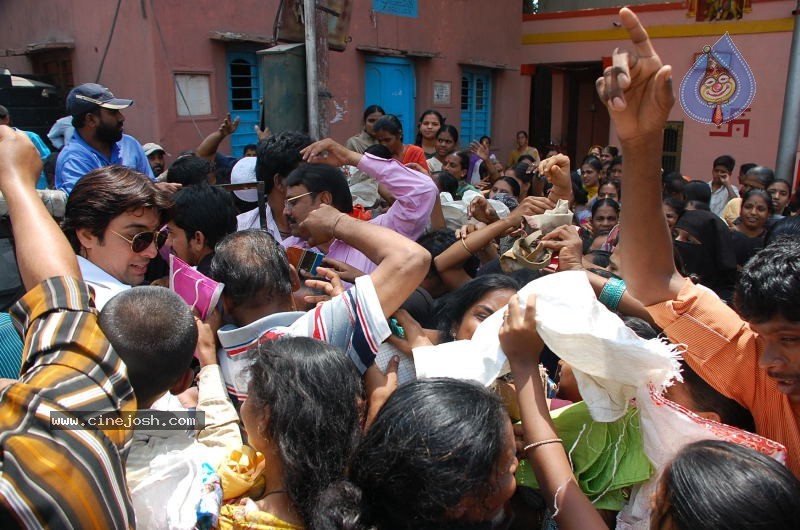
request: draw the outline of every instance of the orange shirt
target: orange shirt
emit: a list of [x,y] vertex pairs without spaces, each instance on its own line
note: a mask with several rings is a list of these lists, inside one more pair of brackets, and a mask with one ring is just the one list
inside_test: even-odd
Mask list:
[[407,164],[413,162],[419,164],[423,168],[428,169],[427,160],[424,151],[422,148],[415,145],[407,144],[403,153],[402,164]]
[[778,391],[776,383],[757,364],[763,348],[754,331],[736,313],[709,290],[696,286],[688,278],[675,300],[660,303],[647,307],[648,311],[672,342],[688,346],[682,357],[701,377],[722,394],[737,401],[752,413],[758,434],[785,445],[788,454],[787,467],[800,478],[800,407],[794,409],[787,395]]

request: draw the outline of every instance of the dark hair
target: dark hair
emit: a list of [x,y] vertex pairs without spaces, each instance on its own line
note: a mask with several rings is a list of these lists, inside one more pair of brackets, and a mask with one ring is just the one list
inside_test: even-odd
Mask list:
[[740,167],[740,174],[745,175],[751,169],[758,166],[758,164],[754,163],[742,163]]
[[673,209],[677,214],[679,219],[682,216],[685,210],[685,203],[682,201],[671,196],[667,196],[662,198],[662,204],[663,204]]
[[500,178],[494,183],[502,181],[507,183],[512,188],[512,192],[514,197],[518,197],[520,195],[521,191],[520,185],[515,179],[511,177],[504,176]]
[[729,172],[732,172],[735,166],[735,159],[729,155],[723,155],[714,159],[712,167],[721,166],[725,167]]
[[470,153],[464,149],[460,151],[454,151],[447,156],[456,156],[459,160],[460,165],[463,170],[468,170],[469,166],[469,159]]
[[623,162],[623,158],[620,156],[616,156],[610,160],[608,167],[609,170],[615,166],[620,165],[618,166],[622,166]]
[[153,400],[170,388],[189,367],[197,342],[197,330],[191,309],[181,297],[169,289],[151,286],[141,286],[122,291],[110,299],[104,306],[98,318],[98,325],[127,367],[127,373],[137,399],[143,403]]
[[501,400],[487,389],[477,383],[448,378],[432,378],[414,381],[400,387],[390,396],[354,453],[349,466],[348,480],[335,485],[323,498],[323,504],[312,527],[325,530],[334,528],[416,530],[475,528],[481,525],[452,519],[451,510],[464,498],[484,499],[492,493],[492,478],[504,447],[504,437],[510,424]]
[[571,179],[572,188],[574,199],[574,203],[580,205],[586,205],[588,201],[588,192],[584,189],[582,180],[580,176],[576,171],[572,171],[570,175]]
[[523,135],[526,139],[529,137],[527,131],[523,130],[519,130],[518,132],[517,130],[516,136]]
[[625,326],[632,330],[638,336],[646,340],[650,340],[658,337],[659,333],[651,324],[641,318],[623,315],[619,318],[624,322]]
[[250,380],[247,399],[252,399],[257,410],[265,410],[266,423],[260,435],[272,441],[277,448],[284,475],[284,484],[287,494],[308,527],[316,510],[319,495],[333,483],[343,477],[346,465],[359,439],[360,430],[362,387],[360,375],[348,356],[333,345],[307,337],[285,337],[263,342],[251,353]]
[[175,207],[172,221],[186,233],[187,241],[194,237],[195,232],[199,231],[204,235],[206,240],[205,244],[213,251],[216,244],[225,236],[237,230],[236,209],[230,192],[224,190],[218,187],[201,184],[201,185],[183,187],[174,194]]
[[0,119],[4,119],[9,116],[9,112],[7,108],[5,106],[1,105],[0,106]]
[[765,190],[756,188],[752,188],[745,193],[742,197],[741,207],[743,207],[744,203],[749,199],[754,196],[760,196],[766,203],[769,216],[775,213],[771,195]]
[[588,155],[582,160],[581,166],[585,165],[589,165],[599,173],[603,171],[603,165],[600,159],[593,155]]
[[213,172],[213,166],[210,161],[195,155],[184,155],[175,160],[170,166],[167,172],[167,182],[179,183],[185,186],[195,185],[208,182],[208,174]]
[[293,131],[284,131],[259,143],[257,148],[256,179],[264,182],[264,191],[267,196],[274,189],[274,176],[285,177],[302,162],[301,150],[312,143],[311,138],[305,133]]
[[151,208],[159,215],[159,227],[166,223],[171,214],[172,200],[159,190],[149,178],[143,174],[124,166],[112,165],[93,170],[78,180],[68,198],[62,223],[62,229],[77,255],[81,250],[81,245],[76,233],[77,229],[87,229],[102,242],[105,230],[113,219],[127,212]]
[[284,249],[269,233],[255,229],[236,232],[227,236],[217,244],[215,254],[211,262],[210,275],[212,279],[225,284],[224,293],[235,305],[247,307],[267,302],[269,297],[287,300],[291,297],[292,289],[289,263]]
[[388,160],[392,158],[392,154],[390,150],[385,146],[381,144],[377,143],[368,147],[364,153]]
[[735,293],[735,305],[744,320],[756,323],[764,322],[778,316],[792,322],[800,322],[800,306],[797,302],[800,297],[800,235],[785,235],[773,239],[769,244],[748,261],[741,272]]
[[423,121],[425,117],[430,114],[434,114],[438,119],[440,123],[440,126],[444,125],[446,120],[440,112],[436,110],[432,109],[428,109],[423,111],[418,120],[417,125],[417,132],[414,144],[421,147],[422,143],[422,135],[419,131],[419,126]]
[[694,371],[688,363],[681,361],[681,371],[684,383],[684,387],[697,407],[697,410],[703,412],[708,411],[718,413],[721,422],[750,432],[755,432],[755,426],[753,418],[749,411],[734,400],[724,396],[712,387]]
[[[455,231],[446,228],[428,232],[417,239],[416,243],[426,249],[431,255],[430,272],[439,275],[435,267],[434,258],[445,251],[458,241],[455,236]],[[469,276],[474,277],[480,264],[480,260],[477,256],[473,255],[464,262],[462,267]],[[450,174],[446,172],[436,172],[443,173]]]
[[608,206],[613,208],[619,217],[620,211],[620,206],[618,202],[610,198],[606,198],[595,201],[591,208],[591,214],[594,218],[597,210],[602,206]]
[[679,172],[671,172],[662,176],[662,181],[663,193],[671,195],[678,195],[683,198],[687,182],[686,181]]
[[218,185],[223,184],[230,184],[230,180],[232,169],[232,167],[217,167],[214,171],[215,179],[214,184]]
[[340,169],[326,164],[302,164],[290,173],[284,182],[285,187],[303,185],[315,196],[325,190],[331,194],[333,206],[343,213],[351,213],[353,209],[352,196],[346,179]]
[[394,114],[386,114],[377,121],[373,127],[373,129],[376,133],[380,131],[385,131],[393,135],[402,137],[403,130],[402,129],[402,125],[399,119]]
[[365,108],[363,113],[362,122],[366,122],[367,118],[372,114],[378,112],[384,115],[387,114],[382,107],[378,105],[370,105]]
[[99,106],[95,108],[77,115],[72,116],[71,125],[76,129],[80,129],[84,127],[86,123],[87,115],[92,114],[98,117],[100,116],[100,108]]
[[248,144],[244,146],[242,150],[243,156],[247,151],[252,150],[257,150],[257,144]]
[[528,165],[520,163],[517,163],[510,168],[514,171],[515,178],[516,178],[524,183],[528,184],[532,182],[532,173],[528,173]]
[[57,164],[57,159],[60,151],[55,151],[48,155],[43,162],[43,171],[45,174],[48,189],[55,189],[55,172]]
[[701,528],[711,530],[731,530],[759,528],[794,528],[800,518],[800,481],[785,467],[773,459],[745,446],[716,440],[704,440],[684,446],[664,471],[660,483],[664,493],[664,517],[652,528],[659,529],[667,518],[673,527],[682,530]]
[[458,130],[455,126],[448,124],[442,124],[442,125],[436,135],[437,139],[440,134],[445,133],[450,134],[453,139],[455,144],[457,145],[459,140],[459,134]]
[[760,181],[765,189],[767,187],[775,180],[775,175],[773,170],[765,166],[757,165],[751,168],[745,173],[745,177],[753,177]]
[[450,193],[454,198],[456,197],[459,185],[459,181],[457,178],[447,171],[437,171],[431,174],[431,178],[438,182],[439,187],[442,191]]
[[473,279],[445,296],[437,300],[436,318],[442,342],[453,341],[453,332],[455,327],[459,326],[468,310],[487,294],[494,291],[507,290],[517,291],[521,287],[517,281],[510,277],[500,274],[487,274]]
[[773,241],[782,236],[796,236],[800,235],[800,217],[794,216],[781,218],[771,226],[768,229],[765,235],[764,242],[765,246],[770,245]]
[[603,150],[608,152],[612,157],[613,158],[617,157],[619,154],[619,150],[616,146],[610,145],[608,145],[603,148]]
[[491,137],[487,136],[488,135],[484,135],[479,138],[479,143],[482,143],[484,139],[489,140],[490,144],[492,140]]
[[528,160],[533,164],[537,163],[534,157],[528,154],[522,154],[517,158],[516,163],[520,163],[524,160]]
[[619,179],[611,177],[612,178],[606,178],[605,180],[601,181],[598,188],[598,192],[601,187],[608,185],[614,186],[617,192],[618,201],[620,201],[622,193],[621,186],[621,182]]
[[707,182],[700,180],[692,180],[685,185],[684,190],[684,194],[687,202],[690,201],[694,201],[706,204],[710,204],[711,190]]

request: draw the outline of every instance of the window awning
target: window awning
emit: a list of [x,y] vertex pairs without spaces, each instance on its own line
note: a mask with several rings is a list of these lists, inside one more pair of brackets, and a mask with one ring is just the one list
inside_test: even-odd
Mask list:
[[229,42],[252,43],[273,45],[275,43],[271,35],[254,34],[238,32],[216,30],[210,32],[209,36],[211,40],[214,40],[224,42]]
[[407,50],[392,48],[381,47],[365,45],[360,45],[355,48],[362,52],[385,56],[403,57],[430,58],[436,58],[441,56],[440,52],[436,52],[417,50]]
[[10,49],[0,49],[0,56],[20,56],[59,50],[67,50],[74,49],[75,45],[73,40],[66,40],[62,41],[52,41],[33,43],[29,44],[22,48]]
[[492,69],[501,70],[512,70],[514,71],[519,70],[519,67],[503,63],[500,63],[488,60],[476,59],[460,59],[457,63],[463,66],[468,66]]

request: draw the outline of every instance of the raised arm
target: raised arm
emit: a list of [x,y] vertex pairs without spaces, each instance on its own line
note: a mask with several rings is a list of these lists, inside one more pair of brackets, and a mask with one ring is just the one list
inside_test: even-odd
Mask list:
[[395,200],[387,212],[376,219],[375,223],[385,226],[407,237],[415,239],[421,235],[430,217],[434,204],[438,199],[438,191],[430,176],[403,165],[393,159],[388,160],[366,154],[360,154],[349,149],[328,138],[314,143],[301,151],[306,162],[323,163],[335,166],[348,165],[357,166],[359,170],[374,178]]
[[409,239],[390,229],[355,219],[327,205],[323,205],[310,213],[300,226],[308,242],[312,246],[321,241],[328,241],[333,238],[338,238],[361,252],[378,266],[370,275],[385,316],[390,317],[419,285],[429,270],[430,258],[429,252]]
[[524,310],[520,308],[518,295],[514,295],[510,300],[499,335],[500,344],[509,361],[520,408],[526,456],[533,469],[548,507],[555,511],[554,516],[560,528],[564,530],[581,529],[603,529],[607,528],[596,510],[581,490],[574,477],[570,462],[550,416],[545,394],[539,372],[539,353],[544,345],[536,330],[535,315],[535,299],[532,295],[527,301]]
[[621,23],[630,33],[634,51],[631,53],[618,49],[613,53],[613,63],[597,81],[598,94],[607,107],[620,139],[624,156],[624,173],[626,194],[625,207],[621,215],[621,232],[624,236],[624,243],[619,250],[624,269],[627,287],[631,294],[646,306],[672,299],[676,296],[683,282],[674,265],[672,243],[665,219],[660,215],[653,219],[652,213],[661,210],[661,157],[664,125],[674,102],[671,67],[662,64],[637,16],[630,9],[624,8],[620,10]]
[[499,179],[500,175],[490,158],[490,151],[483,143],[472,141],[469,146],[469,150],[481,160],[487,169],[487,178],[492,184]]
[[229,112],[218,128],[218,130],[213,132],[203,139],[201,143],[195,150],[197,156],[213,161],[220,144],[226,137],[234,133],[238,127],[240,118],[238,116],[232,121],[231,116]]
[[35,188],[35,184],[40,174],[42,165],[39,153],[25,134],[5,126],[0,126],[0,189],[6,200],[15,238],[16,254],[21,276],[26,289],[30,289],[47,278],[58,276],[69,276],[80,280],[81,276],[74,251],[42,201]]

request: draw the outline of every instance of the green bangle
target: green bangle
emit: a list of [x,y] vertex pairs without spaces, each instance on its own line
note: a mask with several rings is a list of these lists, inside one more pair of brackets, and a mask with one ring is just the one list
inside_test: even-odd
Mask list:
[[610,278],[604,285],[598,298],[598,300],[606,306],[610,311],[616,311],[620,301],[626,289],[626,286],[624,280],[616,278]]

